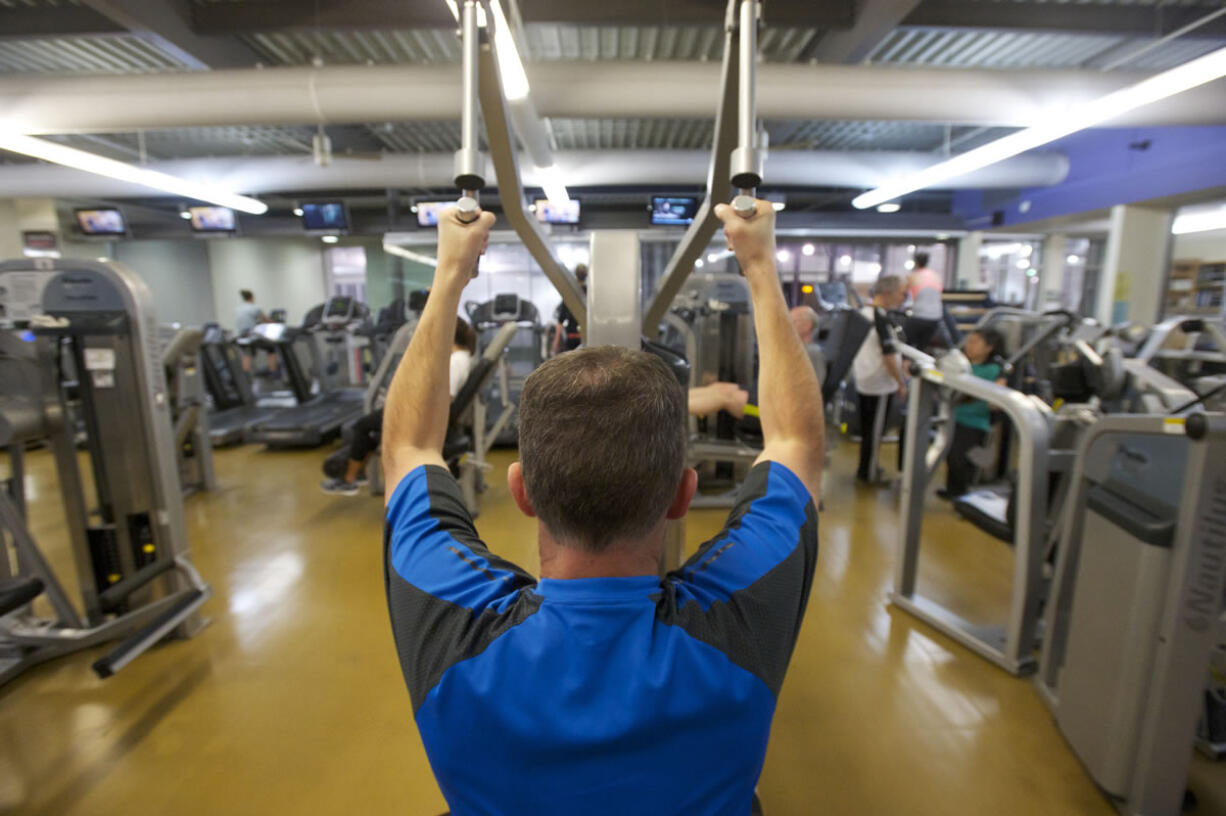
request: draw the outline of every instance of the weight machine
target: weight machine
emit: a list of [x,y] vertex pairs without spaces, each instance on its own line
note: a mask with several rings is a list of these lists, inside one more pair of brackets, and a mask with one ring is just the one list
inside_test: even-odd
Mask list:
[[[10,457],[9,478],[0,498],[0,684],[46,660],[122,638],[122,643],[92,664],[98,676],[109,677],[166,636],[191,637],[205,626],[197,611],[212,593],[193,566],[188,551],[165,371],[149,289],[137,277],[114,263],[36,258],[0,263],[0,310],[6,330],[0,333],[0,442]],[[25,446],[38,441],[48,441],[53,449],[83,612],[74,607],[63,584],[28,529],[23,488]],[[80,471],[73,429],[65,420],[69,400],[65,370],[75,370],[94,490],[89,495]],[[51,618],[36,616],[32,604],[41,597],[51,606]]]

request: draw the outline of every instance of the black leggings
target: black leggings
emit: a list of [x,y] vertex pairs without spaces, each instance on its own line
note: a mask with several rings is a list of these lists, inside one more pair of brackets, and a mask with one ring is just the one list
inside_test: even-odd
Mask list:
[[967,455],[970,449],[984,444],[988,435],[987,431],[956,423],[947,463],[947,471],[946,490],[949,495],[955,497],[963,495],[968,491],[975,476],[977,468],[970,460]]
[[857,477],[862,480],[869,480],[876,477],[870,471],[874,450],[879,446],[879,440],[874,437],[875,422],[879,404],[883,398],[887,401],[885,410],[888,419],[890,408],[890,403],[894,398],[893,394],[881,396],[858,393],[858,409],[861,441],[860,446],[860,459]]
[[355,424],[350,449],[349,458],[355,461],[364,462],[368,456],[376,451],[380,446],[383,420],[383,409],[379,409],[361,417]]

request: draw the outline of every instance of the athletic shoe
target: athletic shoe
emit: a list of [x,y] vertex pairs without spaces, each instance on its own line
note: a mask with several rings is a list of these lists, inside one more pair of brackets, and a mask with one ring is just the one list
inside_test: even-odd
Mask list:
[[355,478],[353,484],[361,488],[369,485],[369,480],[365,469],[363,468]]
[[337,495],[356,496],[360,491],[358,484],[334,478],[325,480],[320,483],[320,488],[324,493]]

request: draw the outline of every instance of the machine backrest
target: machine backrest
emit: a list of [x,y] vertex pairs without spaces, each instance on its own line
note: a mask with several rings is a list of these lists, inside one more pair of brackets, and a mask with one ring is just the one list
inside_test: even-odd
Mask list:
[[486,348],[481,357],[477,359],[464,383],[451,403],[449,414],[449,424],[454,426],[459,418],[472,406],[478,394],[487,384],[497,367],[499,360],[517,331],[516,323],[507,323],[497,333]]
[[829,320],[829,333],[823,347],[828,362],[828,366],[825,380],[822,384],[823,401],[829,403],[850,371],[856,355],[871,329],[871,324],[860,312],[852,310],[838,310]]

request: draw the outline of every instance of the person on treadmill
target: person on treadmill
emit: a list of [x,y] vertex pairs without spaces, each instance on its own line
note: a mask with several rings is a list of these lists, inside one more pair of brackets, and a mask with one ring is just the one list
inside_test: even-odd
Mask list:
[[611,346],[585,348],[551,358],[526,378],[519,407],[520,460],[508,469],[509,492],[522,512],[537,519],[540,578],[488,550],[441,455],[449,407],[444,396],[451,321],[495,219],[490,212],[465,225],[451,207],[441,217],[433,293],[386,397],[382,461],[386,478],[385,581],[394,640],[418,728],[436,778],[453,814],[556,815],[693,814],[739,816],[749,815],[765,757],[773,713],[806,608],[818,551],[816,506],[825,444],[820,389],[806,352],[789,319],[775,264],[774,209],[760,200],[749,220],[722,203],[715,209],[751,289],[760,359],[759,396],[765,447],[744,481],[725,527],[680,568],[663,576],[658,573],[668,520],[684,517],[698,480],[686,460],[686,395],[670,368],[650,352]]
[[[322,492],[330,494],[352,496],[359,494],[361,487],[367,484],[366,465],[371,457],[380,448],[384,409],[380,407],[358,419],[354,426],[348,458],[344,475],[338,478],[325,478],[320,485]],[[477,345],[477,337],[473,328],[462,318],[457,317],[449,363],[449,395],[453,400],[462,387],[472,366]]]

